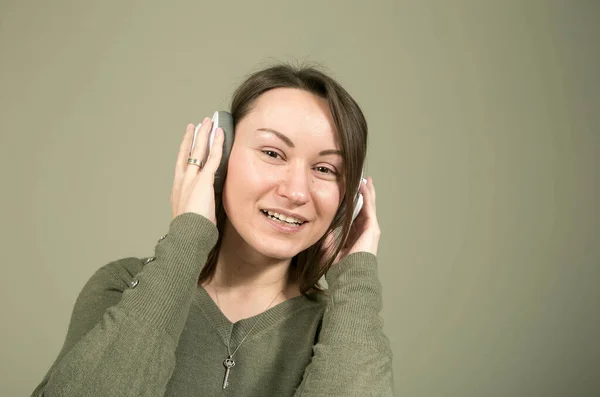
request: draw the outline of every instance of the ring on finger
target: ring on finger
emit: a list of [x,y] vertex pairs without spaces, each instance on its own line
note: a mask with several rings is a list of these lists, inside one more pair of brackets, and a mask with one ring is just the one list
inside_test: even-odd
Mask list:
[[199,160],[195,158],[189,157],[187,161],[188,164],[198,166],[200,170],[203,168],[204,164],[204,162]]

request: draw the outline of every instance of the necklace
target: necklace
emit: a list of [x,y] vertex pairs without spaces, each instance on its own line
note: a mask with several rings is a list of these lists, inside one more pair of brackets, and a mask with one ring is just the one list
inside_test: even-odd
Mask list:
[[[233,359],[234,354],[236,353],[242,344],[252,331],[259,321],[262,313],[257,316],[257,317],[252,326],[242,339],[236,348],[232,353],[230,349],[230,339],[228,340],[227,345],[228,357],[224,360],[223,364],[225,368],[225,375],[223,385],[223,389],[226,389],[228,385],[228,380],[230,373],[231,369],[236,365]],[[284,291],[279,291],[265,309],[263,313],[268,310],[275,301],[275,299]],[[217,291],[213,285],[213,289],[217,300],[217,305],[220,311],[220,307],[219,300]]]

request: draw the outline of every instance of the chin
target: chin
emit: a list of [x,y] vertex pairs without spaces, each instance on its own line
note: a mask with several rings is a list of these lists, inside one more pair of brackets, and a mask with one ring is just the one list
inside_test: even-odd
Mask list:
[[270,236],[266,236],[261,233],[252,233],[246,241],[252,248],[262,255],[269,258],[281,260],[291,259],[300,252],[304,250],[305,246],[299,246],[298,242],[290,241],[286,241],[283,239]]
[[255,227],[257,228],[249,228],[243,232],[246,236],[242,236],[246,243],[257,252],[266,257],[274,259],[283,260],[290,259],[314,244],[308,236],[310,230],[303,230],[300,234],[291,236],[287,235],[281,235],[266,228]]

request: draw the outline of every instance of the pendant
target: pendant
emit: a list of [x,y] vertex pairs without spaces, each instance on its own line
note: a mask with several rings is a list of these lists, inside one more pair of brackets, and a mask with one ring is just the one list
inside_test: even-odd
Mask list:
[[223,364],[226,368],[224,381],[223,386],[223,390],[224,388],[225,390],[228,385],[228,380],[231,368],[235,366],[235,362],[230,355],[224,360]]

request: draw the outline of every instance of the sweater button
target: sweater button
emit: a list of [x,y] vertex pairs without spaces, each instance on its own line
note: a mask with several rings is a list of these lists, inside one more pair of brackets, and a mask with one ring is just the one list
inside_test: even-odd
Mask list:
[[160,242],[166,238],[167,236],[167,234],[166,234],[162,236],[158,239],[158,242]]
[[133,288],[134,288],[139,284],[139,280],[135,279],[137,280],[133,280],[130,284],[130,287]]
[[157,258],[155,257],[150,257],[148,258],[147,258],[142,261],[144,265],[146,265],[151,262],[155,260]]

